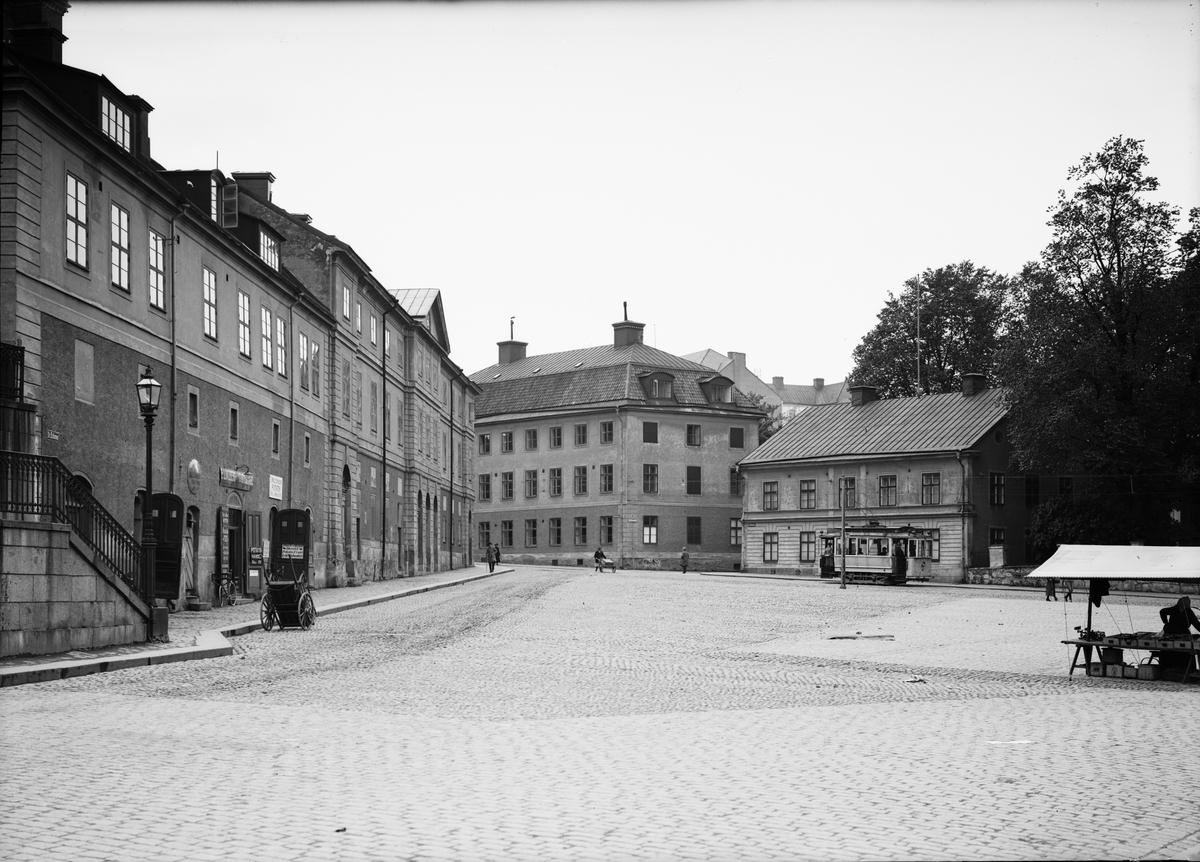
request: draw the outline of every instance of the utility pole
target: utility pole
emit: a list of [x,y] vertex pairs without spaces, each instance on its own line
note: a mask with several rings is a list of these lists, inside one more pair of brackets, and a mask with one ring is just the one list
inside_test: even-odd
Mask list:
[[839,498],[841,514],[841,576],[840,589],[846,589],[846,524],[845,515],[845,478],[844,476],[839,479]]

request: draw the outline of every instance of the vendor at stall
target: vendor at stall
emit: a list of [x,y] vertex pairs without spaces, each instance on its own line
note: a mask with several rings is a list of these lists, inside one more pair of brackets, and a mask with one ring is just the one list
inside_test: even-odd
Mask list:
[[[1191,607],[1190,597],[1186,595],[1180,597],[1176,604],[1160,610],[1160,617],[1164,624],[1162,635],[1169,637],[1174,636],[1187,638],[1192,627],[1200,631],[1200,622]],[[1152,653],[1152,657],[1156,657],[1164,670],[1185,670],[1194,657],[1186,652],[1164,652]]]

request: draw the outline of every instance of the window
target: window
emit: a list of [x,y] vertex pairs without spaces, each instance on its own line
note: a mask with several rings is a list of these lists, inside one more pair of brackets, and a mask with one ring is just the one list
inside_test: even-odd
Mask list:
[[600,424],[600,442],[602,446],[614,443],[614,423],[611,421],[602,421]]
[[893,507],[897,505],[897,477],[894,475],[883,475],[879,477],[879,507]]
[[312,391],[315,396],[320,397],[320,355],[319,357],[320,347],[318,342],[315,338],[311,344],[310,366],[312,379]]
[[686,543],[699,545],[702,541],[702,519],[697,516],[688,516],[686,520]]
[[478,527],[479,546],[485,549],[491,545],[491,526],[490,522],[479,522]]
[[643,464],[643,493],[654,494],[658,493],[658,464]]
[[686,494],[692,496],[698,496],[702,494],[701,470],[701,466],[686,466]]
[[672,398],[672,382],[669,380],[654,379],[650,381],[650,397],[655,398]]
[[356,330],[360,335],[362,332],[362,304],[360,300],[355,306],[355,324]]
[[601,494],[612,493],[614,489],[614,464],[602,464],[600,467],[600,486],[599,490]]
[[600,544],[613,544],[613,516],[599,516]]
[[729,437],[729,447],[736,449],[744,449],[744,428],[738,427],[731,427]]
[[513,544],[513,520],[501,520],[501,546],[510,548]]
[[525,429],[525,451],[536,451],[538,448],[538,429]]
[[576,424],[574,427],[574,442],[575,446],[588,446],[588,428],[587,424]]
[[562,426],[554,426],[549,429],[549,448],[554,449],[561,449],[563,445],[562,430]]
[[111,204],[110,255],[111,282],[113,286],[126,291],[129,291],[129,212],[115,204]]
[[729,473],[730,481],[730,495],[741,497],[744,493],[744,478],[740,476],[739,470],[735,467],[730,469]]
[[217,306],[216,273],[206,267],[202,269],[203,285],[203,317],[204,335],[214,340],[218,337],[217,322]]
[[1001,528],[993,527],[989,529],[989,545],[994,546],[1003,546],[1005,543],[1005,529]]
[[643,443],[658,443],[658,422],[646,422],[644,421],[642,425],[643,437]]
[[501,473],[501,485],[502,499],[511,501],[514,497],[514,473],[511,471]]
[[532,470],[525,470],[524,474],[525,498],[536,498],[538,495],[538,479],[536,469]]
[[198,429],[199,397],[199,392],[193,387],[189,385],[188,398],[188,425],[190,429]]
[[279,420],[272,420],[271,450],[273,455],[278,457],[280,449],[280,425]]
[[548,519],[548,539],[549,545],[554,547],[561,546],[562,542],[562,519],[558,517]]
[[699,447],[701,444],[701,426],[697,424],[688,424],[686,427],[686,446]]
[[778,563],[778,532],[769,532],[763,534],[763,562],[768,563]]
[[856,508],[856,478],[852,477],[841,477],[839,480],[839,506],[848,509]]
[[731,518],[729,526],[729,544],[732,546],[740,546],[742,543],[742,521],[738,518]]
[[350,307],[351,303],[350,294],[350,289],[348,285],[343,285],[342,295],[343,301],[343,318],[350,321]]
[[810,479],[799,481],[799,509],[812,509],[816,508],[816,480]]
[[88,246],[87,235],[87,184],[70,174],[67,174],[66,193],[66,255],[67,261],[86,268],[88,264],[87,255]]
[[1073,477],[1067,476],[1059,477],[1058,486],[1059,496],[1072,497],[1074,488]]
[[280,375],[286,377],[288,372],[287,365],[287,353],[285,320],[281,317],[276,317],[276,343],[277,365],[276,371]]
[[1003,506],[1005,502],[1005,473],[992,472],[989,477],[990,499],[991,505],[996,506]]
[[[391,440],[391,393],[385,391],[384,396],[384,412],[383,435],[385,440]],[[460,461],[460,468],[466,460],[466,449],[464,444],[461,452]]]
[[377,333],[377,320],[374,314],[370,314],[370,342],[373,346],[378,344]]
[[490,434],[483,433],[478,436],[478,450],[480,455],[490,455],[491,450],[490,441]]
[[588,544],[587,521],[587,517],[574,517],[574,545],[584,545]]
[[513,432],[509,431],[503,431],[501,434],[501,453],[512,453],[514,450]]
[[576,466],[574,469],[574,494],[579,495],[586,495],[588,492],[588,468],[585,466]]
[[1039,478],[1037,475],[1027,474],[1024,477],[1024,504],[1027,509],[1036,509],[1040,502],[1040,493]]
[[940,505],[941,501],[940,480],[940,473],[923,473],[921,478],[922,482],[921,495],[921,505]]
[[940,530],[934,529],[929,531],[930,536],[920,540],[918,551],[919,556],[926,557],[937,561],[940,557]]
[[299,364],[299,384],[302,390],[308,391],[309,387],[309,362],[308,358],[309,352],[309,342],[306,334],[302,333],[299,336],[299,348],[298,355],[300,359]]
[[373,380],[370,383],[370,420],[369,424],[371,436],[378,434],[378,382]]
[[249,295],[242,291],[238,291],[238,347],[240,355],[247,358],[251,357],[250,306]]
[[817,560],[816,547],[816,532],[800,532],[800,562],[813,562]]
[[127,152],[131,152],[131,132],[130,115],[106,97],[102,97],[102,126],[104,134],[116,143]]
[[537,547],[537,519],[525,519],[525,547]]
[[487,502],[491,500],[491,475],[486,473],[484,474],[479,474],[477,478],[477,491],[478,497],[481,502]]
[[260,312],[260,327],[262,362],[264,368],[272,369],[274,351],[272,337],[273,324],[271,312],[266,308],[262,308]]
[[150,229],[148,233],[148,284],[149,302],[151,306],[160,310],[165,310],[165,237]]
[[236,444],[238,440],[239,432],[239,407],[235,404],[231,403],[229,409],[229,442]]
[[658,543],[658,516],[643,515],[643,544],[649,545]]
[[384,328],[384,348],[385,357],[391,357],[391,348],[390,329]]
[[562,468],[557,467],[549,469],[548,480],[548,492],[550,496],[562,496]]
[[310,462],[311,448],[311,434],[305,431],[303,442],[303,462],[305,466],[309,466]]
[[763,489],[762,493],[763,497],[763,511],[776,511],[779,507],[779,500],[778,481],[768,481],[763,483]]
[[279,249],[278,242],[264,231],[260,230],[260,257],[268,266],[275,270],[279,270]]
[[711,386],[712,399],[710,400],[715,403],[720,402],[731,402],[730,393],[730,387],[719,384],[715,384]]

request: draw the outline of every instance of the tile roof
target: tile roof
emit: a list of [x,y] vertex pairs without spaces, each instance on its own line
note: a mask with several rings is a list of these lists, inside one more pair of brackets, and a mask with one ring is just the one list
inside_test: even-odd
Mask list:
[[856,407],[849,403],[828,404],[801,412],[769,440],[744,459],[742,464],[861,455],[913,454],[967,449],[974,445],[1007,414],[1004,389],[988,389],[968,398],[957,392],[911,398],[883,399]]
[[711,349],[706,349],[697,352],[684,355],[682,358],[705,365],[715,370],[720,370],[733,361],[727,356]]
[[776,390],[784,403],[797,405],[812,406],[835,403],[841,400],[848,399],[848,389],[846,381],[835,383],[825,384],[820,390],[812,385],[786,384],[780,389]]

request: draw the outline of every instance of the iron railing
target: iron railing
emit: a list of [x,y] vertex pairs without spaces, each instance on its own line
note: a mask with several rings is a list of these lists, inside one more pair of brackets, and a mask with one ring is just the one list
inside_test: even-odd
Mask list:
[[58,523],[70,524],[78,537],[86,544],[145,602],[150,593],[143,581],[142,547],[92,495],[88,489],[56,458],[0,450],[0,513],[11,515],[31,515],[44,517]]

